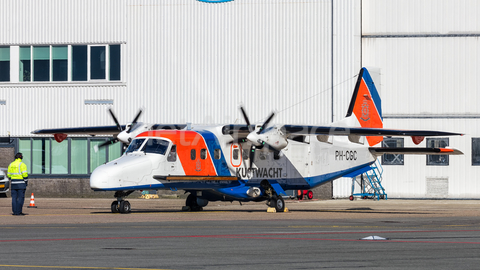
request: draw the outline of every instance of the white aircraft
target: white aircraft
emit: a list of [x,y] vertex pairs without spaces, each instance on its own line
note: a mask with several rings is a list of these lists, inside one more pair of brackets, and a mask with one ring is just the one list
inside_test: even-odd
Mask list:
[[252,126],[243,106],[240,109],[246,123],[242,125],[197,126],[153,124],[137,123],[141,110],[130,124],[122,127],[111,110],[109,110],[117,126],[48,129],[36,130],[32,134],[53,134],[57,142],[65,139],[67,134],[114,135],[112,139],[104,144],[120,141],[129,145],[121,157],[96,168],[90,176],[90,187],[96,191],[115,191],[116,200],[111,203],[111,212],[127,213],[131,211],[131,204],[123,199],[136,190],[157,190],[161,189],[184,190],[190,193],[186,200],[186,208],[193,211],[200,210],[211,201],[264,201],[278,212],[283,212],[286,206],[282,197],[286,190],[300,190],[309,189],[346,175],[359,174],[376,161],[377,157],[386,153],[402,154],[457,155],[464,153],[454,148],[391,148],[373,147],[383,140],[383,136],[410,136],[417,145],[427,136],[451,136],[463,134],[425,130],[401,130],[383,129],[381,103],[379,95],[367,69],[361,68],[346,118],[329,126],[283,125],[268,126],[275,114],[271,114],[263,124]]

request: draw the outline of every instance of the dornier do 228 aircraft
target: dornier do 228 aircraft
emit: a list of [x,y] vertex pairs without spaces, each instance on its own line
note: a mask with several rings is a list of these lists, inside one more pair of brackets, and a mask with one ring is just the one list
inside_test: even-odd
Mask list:
[[251,124],[244,108],[239,107],[246,124],[230,124],[214,126],[194,126],[179,124],[168,125],[137,122],[141,111],[129,125],[121,126],[112,111],[109,110],[117,126],[44,129],[33,131],[32,134],[53,134],[57,142],[65,139],[68,134],[101,135],[109,134],[115,136],[100,147],[119,141],[129,145],[122,156],[117,159],[97,167],[90,176],[90,187],[96,191],[115,191],[116,200],[111,203],[111,211],[115,213],[127,213],[131,211],[131,204],[123,199],[136,190],[184,190],[189,193],[185,208],[194,211],[200,210],[211,201],[265,201],[268,206],[275,208],[277,212],[283,212],[285,208],[284,196],[286,190],[309,189],[347,175],[361,174],[365,169],[376,161],[377,157],[385,153],[403,154],[456,155],[464,153],[454,148],[425,148],[411,147],[391,148],[373,147],[383,140],[383,136],[411,136],[415,144],[419,144],[425,137],[463,135],[458,133],[424,130],[403,130],[383,129],[381,101],[374,83],[367,69],[361,68],[345,119],[327,126],[293,125],[269,125],[275,113],[271,114],[264,123],[256,125]]

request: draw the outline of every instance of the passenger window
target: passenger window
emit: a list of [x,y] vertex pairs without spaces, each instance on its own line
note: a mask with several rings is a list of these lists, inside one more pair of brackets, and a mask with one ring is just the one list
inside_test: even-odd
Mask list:
[[167,157],[167,161],[171,162],[175,162],[177,160],[176,145],[172,145],[170,152]]
[[204,160],[205,159],[207,158],[207,149],[201,149],[200,156],[200,158]]
[[244,150],[243,148],[242,153],[243,160],[248,160],[249,158],[249,150],[245,149]]
[[219,149],[215,149],[214,152],[214,159],[219,160],[221,157],[221,150]]
[[196,150],[195,149],[191,149],[191,153],[190,154],[191,160],[196,160]]

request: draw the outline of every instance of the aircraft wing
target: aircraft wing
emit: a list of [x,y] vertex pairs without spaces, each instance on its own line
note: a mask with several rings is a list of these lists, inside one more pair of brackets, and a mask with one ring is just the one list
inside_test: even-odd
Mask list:
[[463,155],[463,152],[457,149],[448,147],[446,148],[408,148],[410,147],[402,148],[397,148],[377,147],[370,147],[369,149],[372,154],[379,156],[383,154],[393,154],[426,155]]
[[[64,128],[44,129],[40,129],[30,132],[33,134],[60,134],[81,135],[89,135],[93,136],[98,135],[108,135],[112,136],[115,134],[119,133],[118,127],[114,125],[115,126],[102,126],[86,127]],[[121,126],[122,130],[125,130],[125,125]]]
[[370,136],[408,136],[419,137],[442,136],[455,136],[459,135],[462,136],[463,134],[459,133],[445,132],[441,131],[421,130],[398,130],[394,129],[372,128],[343,127],[325,126],[292,125],[285,125],[281,128],[288,134],[292,134],[311,135],[315,134],[320,135],[347,135]]
[[[44,129],[40,129],[30,132],[33,134],[58,134],[79,135],[89,135],[93,136],[100,135],[107,135],[112,136],[121,132],[117,126],[113,125],[114,126],[100,126],[84,127],[64,128]],[[151,126],[151,130],[168,129],[182,129],[187,126],[184,124],[155,124]],[[121,125],[121,130],[125,130],[127,125]]]

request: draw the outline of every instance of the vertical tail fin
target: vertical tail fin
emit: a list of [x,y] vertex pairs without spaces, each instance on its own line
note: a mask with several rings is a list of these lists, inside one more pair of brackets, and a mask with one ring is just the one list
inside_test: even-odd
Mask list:
[[[356,116],[354,117],[358,122],[359,126],[367,128],[383,128],[383,121],[380,96],[370,75],[370,74],[366,68],[361,68],[358,78],[346,117]],[[367,136],[367,140],[370,146],[376,145],[384,139],[380,136]]]

